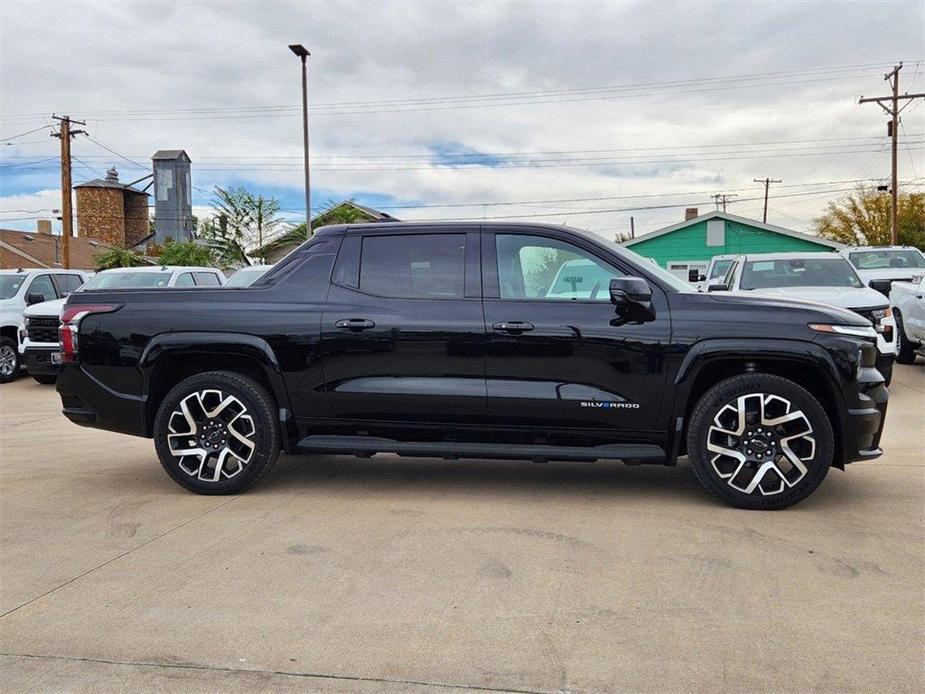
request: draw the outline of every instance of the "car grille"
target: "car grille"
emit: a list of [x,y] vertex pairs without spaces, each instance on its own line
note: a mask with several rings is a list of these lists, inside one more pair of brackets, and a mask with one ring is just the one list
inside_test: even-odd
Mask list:
[[58,343],[58,337],[59,317],[30,317],[27,333],[29,341],[43,343]]

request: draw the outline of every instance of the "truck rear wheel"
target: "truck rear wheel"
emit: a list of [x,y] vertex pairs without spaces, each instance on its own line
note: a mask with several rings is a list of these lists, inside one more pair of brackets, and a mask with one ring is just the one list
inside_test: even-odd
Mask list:
[[894,309],[894,315],[896,326],[896,362],[902,364],[914,364],[916,357],[916,351],[918,344],[909,341],[905,334],[902,316],[898,310]]
[[169,475],[181,486],[200,494],[234,494],[246,490],[258,481],[274,464],[280,452],[280,433],[274,400],[260,384],[245,376],[230,371],[214,371],[195,375],[179,383],[167,394],[159,407],[154,426],[155,445],[160,462]]
[[821,484],[833,460],[834,442],[832,427],[825,410],[812,394],[791,381],[774,375],[756,373],[731,377],[715,385],[702,396],[691,414],[687,438],[688,455],[695,477],[715,497],[736,507],[750,509],[779,509],[795,504],[808,496]]

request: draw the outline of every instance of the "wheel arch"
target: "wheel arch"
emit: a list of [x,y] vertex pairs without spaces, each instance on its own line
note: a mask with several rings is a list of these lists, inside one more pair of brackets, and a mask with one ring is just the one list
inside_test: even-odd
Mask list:
[[680,456],[685,453],[687,429],[691,412],[704,393],[721,380],[744,373],[767,373],[785,378],[808,390],[821,404],[832,424],[835,443],[834,467],[843,468],[846,433],[843,428],[843,414],[848,408],[840,389],[838,370],[823,347],[809,342],[782,340],[758,340],[746,343],[740,340],[712,340],[699,343],[687,353],[675,379],[676,397],[672,421],[681,423],[672,434],[676,437],[674,448]]
[[279,363],[270,345],[259,337],[244,334],[179,332],[162,334],[152,339],[140,357],[138,365],[143,379],[143,391],[146,395],[144,416],[145,436],[151,436],[155,417],[163,399],[174,386],[190,376],[209,371],[224,370],[242,374],[251,378],[264,387],[277,403],[282,429],[284,444],[288,446],[289,430],[292,426],[291,406]]

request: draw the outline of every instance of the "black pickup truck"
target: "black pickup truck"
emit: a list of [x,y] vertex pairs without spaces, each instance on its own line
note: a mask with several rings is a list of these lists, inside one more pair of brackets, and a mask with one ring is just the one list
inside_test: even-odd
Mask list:
[[876,333],[868,321],[849,311],[806,302],[701,293],[644,259],[595,235],[562,227],[530,224],[384,223],[325,227],[248,288],[90,291],[71,294],[61,320],[62,368],[57,384],[66,417],[78,424],[152,438],[164,469],[183,487],[204,494],[238,493],[266,474],[281,451],[370,456],[379,453],[433,457],[592,461],[604,459],[671,465],[686,454],[700,483],[717,498],[743,508],[782,508],[812,494],[830,467],[877,457],[889,394],[876,367]]

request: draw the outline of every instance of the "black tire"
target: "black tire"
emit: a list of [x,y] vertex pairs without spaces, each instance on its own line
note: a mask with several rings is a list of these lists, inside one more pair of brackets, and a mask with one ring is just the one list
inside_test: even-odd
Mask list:
[[[702,486],[718,499],[739,508],[772,510],[788,507],[806,498],[822,483],[833,461],[834,445],[832,425],[823,407],[811,393],[789,380],[775,375],[756,373],[731,377],[713,386],[700,398],[691,415],[687,435],[687,450],[693,472]],[[735,422],[742,420],[742,412],[737,408],[740,396],[749,396],[743,401],[747,408],[760,402],[772,422],[784,412],[802,411],[803,418],[785,425],[764,426],[751,414],[747,414],[745,429],[740,436],[726,438],[714,425],[718,422],[725,423],[735,416]],[[771,462],[771,456],[760,462],[755,459],[759,444],[765,452],[771,450],[774,459],[780,461],[774,469],[766,468],[753,492],[745,493],[762,468],[762,464]],[[780,453],[782,444],[789,446],[788,450],[805,453],[807,457],[800,461],[807,471],[801,476],[798,468],[790,465]],[[736,444],[732,448],[741,458],[734,458],[708,450],[708,436],[716,446],[716,437],[722,440],[721,446]],[[790,436],[809,425],[812,436],[796,438]],[[790,467],[791,481],[785,481],[777,470]],[[767,495],[761,492],[766,483],[769,487]],[[774,482],[780,486],[781,491],[775,491]],[[735,467],[745,458],[744,466]],[[790,402],[785,410],[782,402]]]
[[9,337],[3,336],[0,340],[0,357],[3,361],[0,364],[0,383],[7,383],[13,381],[18,377],[21,363],[16,341]]
[[[208,495],[237,494],[253,486],[269,471],[279,456],[281,439],[276,403],[266,389],[251,378],[230,371],[214,371],[195,375],[179,383],[167,394],[159,407],[154,426],[155,445],[160,462],[169,475],[181,486],[196,493]],[[239,469],[223,480],[219,469],[217,481],[200,479],[203,473],[214,472],[220,450],[213,451],[207,456],[177,456],[172,452],[168,437],[173,419],[174,431],[183,431],[178,424],[187,428],[188,419],[182,414],[181,405],[182,401],[187,401],[187,409],[192,414],[203,413],[203,418],[192,417],[197,424],[196,433],[188,438],[173,433],[175,450],[192,444],[202,451],[207,435],[214,435],[229,443],[223,449],[235,445],[247,458],[245,463],[229,455],[225,457]],[[253,443],[252,452],[240,447],[240,442],[228,434],[229,418],[240,419],[241,423],[250,418],[253,426],[237,430],[247,434],[247,438]],[[209,410],[195,407],[198,396],[204,391],[218,391],[220,395],[207,394],[198,402],[223,402],[231,396],[237,401],[211,419],[206,412],[217,412],[218,406]],[[225,425],[225,438],[207,427],[214,426],[220,429],[221,424]],[[204,460],[197,475],[188,471]]]
[[901,313],[895,309],[893,313],[896,325],[896,355],[895,362],[902,364],[913,364],[916,358],[916,354],[915,350],[919,347],[918,343],[911,342],[906,338]]
[[46,385],[55,384],[57,377],[55,374],[32,374],[33,379],[40,384]]

